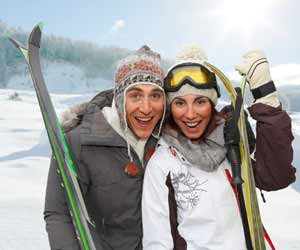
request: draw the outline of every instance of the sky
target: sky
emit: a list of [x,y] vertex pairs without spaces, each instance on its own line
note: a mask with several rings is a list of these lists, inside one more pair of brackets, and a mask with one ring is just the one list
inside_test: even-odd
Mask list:
[[300,1],[292,0],[162,0],[143,1],[139,0],[112,0],[108,1],[92,0],[53,0],[49,1],[27,0],[0,0],[1,6],[0,20],[13,27],[19,27],[29,32],[38,21],[44,21],[44,33],[67,37],[76,40],[84,40],[93,42],[100,46],[116,46],[133,50],[144,44],[161,53],[162,57],[173,58],[185,45],[196,44],[204,49],[210,61],[225,71],[234,71],[234,65],[240,62],[243,54],[252,48],[259,48],[264,50],[272,66],[277,66],[290,64],[300,72],[300,36],[298,28],[299,19]]

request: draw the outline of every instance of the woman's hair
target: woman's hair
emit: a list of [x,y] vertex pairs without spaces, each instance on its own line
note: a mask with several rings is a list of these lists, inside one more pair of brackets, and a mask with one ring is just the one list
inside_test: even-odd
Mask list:
[[[210,120],[204,132],[199,139],[202,138],[209,136],[220,123],[221,120],[226,119],[226,116],[222,113],[216,110],[215,106],[211,100],[209,100],[212,108],[212,112]],[[168,127],[169,126],[174,129],[178,132],[182,133],[182,132],[177,125],[174,120],[171,111],[171,105],[168,105],[164,122],[164,127]]]

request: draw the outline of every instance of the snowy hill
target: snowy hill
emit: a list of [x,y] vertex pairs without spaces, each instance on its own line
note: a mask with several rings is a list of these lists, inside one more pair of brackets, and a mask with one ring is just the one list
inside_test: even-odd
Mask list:
[[[86,85],[89,89],[95,80],[99,85],[98,78],[109,80],[113,79],[113,75],[115,70],[115,65],[118,60],[128,54],[130,50],[116,47],[102,47],[98,46],[94,43],[87,41],[74,41],[67,38],[51,35],[44,33],[42,39],[40,52],[43,69],[45,74],[48,74],[49,80],[54,80],[51,84],[61,80],[61,73],[65,74],[64,84],[66,82],[74,88],[75,85]],[[24,31],[20,28],[16,29],[7,25],[0,20],[0,88],[11,88],[15,86],[22,89],[27,89],[31,84],[28,80],[26,72],[27,70],[25,60],[19,51],[6,39],[1,35],[8,35],[23,43],[26,47],[29,33]],[[81,90],[81,86],[77,86]],[[61,88],[56,89],[61,91]],[[53,79],[49,77],[54,77]]]
[[[106,80],[100,77],[96,78],[88,78],[82,68],[71,64],[66,62],[57,62],[43,61],[42,65],[45,81],[50,92],[53,93],[66,93],[70,94],[79,93],[89,93],[98,91],[101,89],[107,89],[113,87],[113,81]],[[7,89],[26,90],[32,90],[33,86],[32,81],[29,74],[27,64],[20,64],[17,66],[19,73],[12,76],[9,80],[7,84]]]
[[[107,88],[112,85],[112,81],[116,67],[117,62],[131,52],[129,49],[111,46],[101,47],[96,44],[89,41],[75,41],[68,38],[43,33],[40,52],[43,72],[50,92],[55,93],[77,93],[98,91],[100,89]],[[7,39],[3,39],[2,35],[8,34],[22,43],[26,46],[29,33],[19,28],[16,29],[7,25],[0,20],[0,88],[12,89],[13,88],[27,90],[32,88],[32,84],[28,76],[28,68],[22,55]],[[163,66],[166,70],[170,65],[170,61],[164,58],[162,61]]]
[[[43,218],[43,208],[50,153],[50,149],[34,91],[18,91],[20,100],[8,100],[15,90],[0,90],[0,169],[0,219],[1,223],[0,234],[0,249],[11,250],[44,250],[49,249]],[[263,221],[277,248],[287,250],[300,249],[300,242],[298,230],[300,223],[300,193],[291,187],[280,191],[264,193],[267,203],[260,204]],[[51,94],[54,104],[58,114],[66,109],[69,105],[90,99],[93,94],[80,95],[76,94],[71,95]],[[299,139],[300,135],[300,113],[292,113],[294,133],[297,138],[298,153],[300,143]],[[299,164],[299,155],[295,154],[296,160]],[[300,179],[298,174],[297,186]]]

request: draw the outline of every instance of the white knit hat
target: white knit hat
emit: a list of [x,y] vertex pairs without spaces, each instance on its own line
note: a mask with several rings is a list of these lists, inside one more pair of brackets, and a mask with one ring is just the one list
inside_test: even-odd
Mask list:
[[[176,67],[180,66],[181,64],[190,63],[196,63],[200,64],[208,70],[211,71],[206,67],[205,67],[204,63],[207,59],[207,57],[203,49],[202,49],[197,46],[194,45],[186,47],[176,55],[176,63],[168,70],[167,74]],[[214,104],[215,105],[217,105],[218,100],[218,96],[217,92],[215,88],[205,89],[199,89],[192,86],[188,84],[184,84],[178,91],[174,92],[167,92],[167,100],[168,104],[172,104],[171,103],[175,97],[183,96],[191,94],[197,95],[204,96],[210,99]]]

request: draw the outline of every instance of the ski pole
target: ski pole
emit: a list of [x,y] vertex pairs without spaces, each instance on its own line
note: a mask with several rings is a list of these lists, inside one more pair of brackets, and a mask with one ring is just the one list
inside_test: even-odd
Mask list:
[[242,105],[243,101],[241,89],[236,87],[236,94],[237,94],[235,102],[234,109],[231,119],[228,121],[227,125],[228,127],[225,134],[225,139],[227,150],[227,156],[232,168],[232,182],[237,192],[239,207],[243,226],[246,245],[248,250],[253,250],[252,242],[251,237],[249,225],[247,217],[247,213],[245,204],[242,186],[243,182],[241,175],[241,160],[239,142],[240,144],[240,136],[238,126],[238,122],[240,115]]

